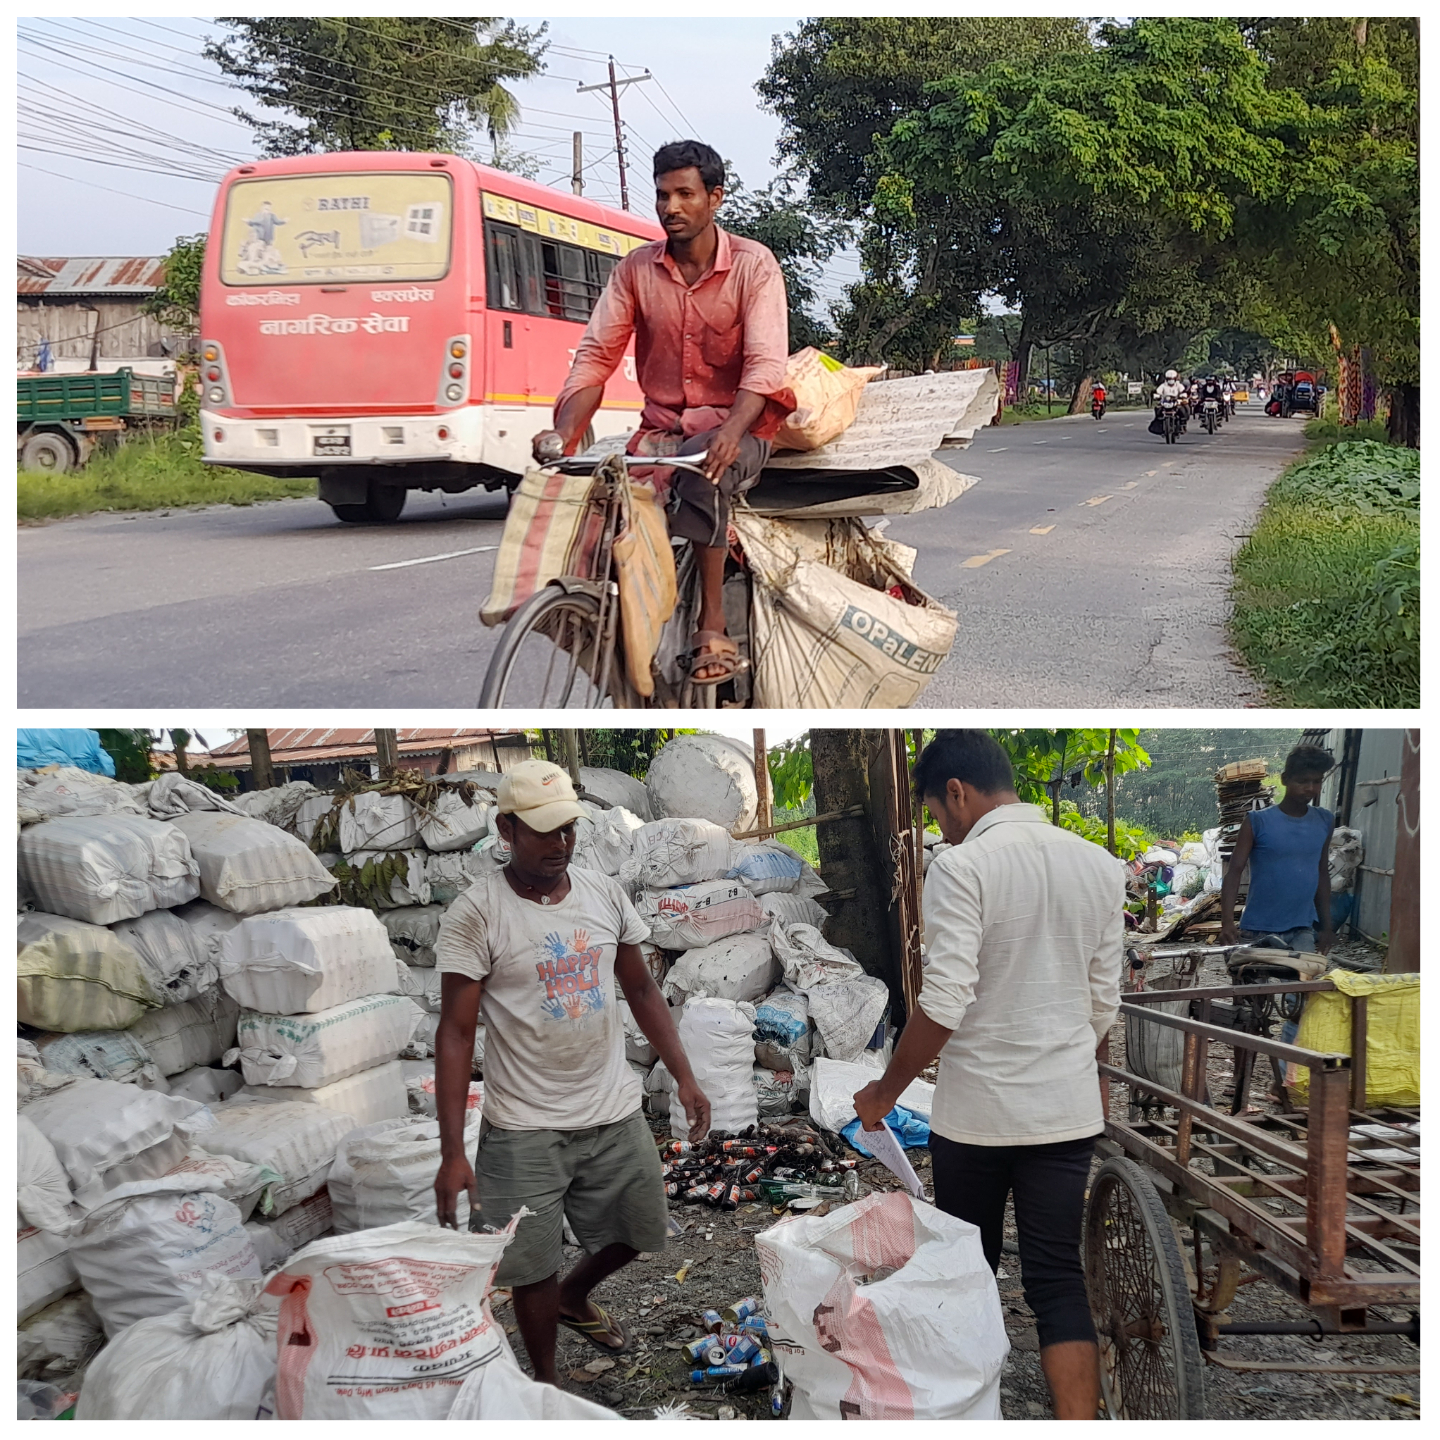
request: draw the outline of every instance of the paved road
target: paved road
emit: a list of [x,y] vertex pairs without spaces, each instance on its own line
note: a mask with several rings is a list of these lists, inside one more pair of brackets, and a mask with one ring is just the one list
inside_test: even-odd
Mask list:
[[[503,521],[504,499],[476,491],[456,497],[416,496],[394,527],[342,527],[321,502],[310,500],[122,516],[108,514],[20,529],[19,536],[19,704],[28,707],[472,707],[495,636],[477,623]],[[1212,438],[1192,429],[1177,447],[1167,447],[1122,413],[1098,425],[1088,419],[983,430],[973,446],[950,460],[983,481],[947,510],[895,520],[888,533],[920,547],[917,582],[962,613],[956,649],[923,698],[927,706],[1240,705],[1260,697],[1228,661],[1223,633],[1229,555],[1257,509],[1266,485],[1301,444],[1299,425],[1246,414]]]

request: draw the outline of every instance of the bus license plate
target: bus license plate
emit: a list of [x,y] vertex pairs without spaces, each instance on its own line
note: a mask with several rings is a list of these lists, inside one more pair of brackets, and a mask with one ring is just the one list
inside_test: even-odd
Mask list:
[[348,429],[338,429],[315,434],[313,438],[313,453],[318,456],[347,456],[352,453],[351,436]]

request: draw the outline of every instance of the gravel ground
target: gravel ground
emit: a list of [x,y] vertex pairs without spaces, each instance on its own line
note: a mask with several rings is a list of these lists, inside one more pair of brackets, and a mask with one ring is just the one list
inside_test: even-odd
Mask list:
[[[753,1236],[779,1220],[767,1205],[746,1205],[731,1213],[672,1202],[672,1216],[684,1229],[660,1255],[645,1255],[596,1290],[596,1299],[625,1320],[633,1338],[630,1352],[596,1374],[583,1367],[603,1359],[599,1352],[567,1331],[561,1331],[559,1365],[565,1386],[637,1420],[651,1417],[659,1406],[683,1404],[696,1419],[769,1419],[770,1393],[736,1394],[690,1383],[691,1363],[680,1348],[701,1333],[701,1312],[762,1292]],[[1289,1419],[1394,1420],[1419,1418],[1419,1375],[1346,1376],[1276,1372],[1231,1372],[1210,1364],[1205,1372],[1208,1417],[1217,1420]],[[1004,1419],[1050,1419],[1050,1403],[1040,1366],[1034,1317],[1023,1299],[1012,1214],[1007,1212],[1006,1251],[997,1280],[1011,1348],[1000,1391]],[[1305,1339],[1301,1337],[1266,1336],[1226,1338],[1223,1353],[1239,1359],[1320,1364],[1417,1363],[1419,1349],[1403,1337]],[[1265,1280],[1243,1286],[1230,1312],[1238,1319],[1306,1319],[1308,1310]],[[858,1170],[867,1191],[901,1188],[879,1162],[864,1160]],[[1230,1051],[1212,1048],[1212,1088],[1217,1095],[1229,1084]],[[908,1152],[919,1177],[931,1194],[928,1150]],[[1226,984],[1228,980],[1218,958],[1201,968],[1201,983]],[[496,1312],[517,1340],[512,1311],[504,1303]],[[1366,954],[1364,943],[1337,947],[1337,955]],[[669,1135],[664,1122],[654,1121],[656,1135]],[[688,1260],[690,1266],[682,1284],[675,1275]],[[1257,1080],[1252,1094],[1263,1099],[1264,1086]],[[525,1366],[524,1346],[516,1344],[516,1355]],[[1188,1229],[1180,1237],[1188,1248]]]

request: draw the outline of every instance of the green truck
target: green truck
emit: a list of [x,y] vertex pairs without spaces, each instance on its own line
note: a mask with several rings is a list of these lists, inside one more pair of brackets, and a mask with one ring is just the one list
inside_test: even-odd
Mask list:
[[17,445],[19,465],[24,469],[62,473],[87,462],[97,445],[117,445],[134,431],[167,428],[176,423],[175,383],[173,377],[142,375],[127,367],[108,373],[89,372],[74,374],[43,373],[17,376]]

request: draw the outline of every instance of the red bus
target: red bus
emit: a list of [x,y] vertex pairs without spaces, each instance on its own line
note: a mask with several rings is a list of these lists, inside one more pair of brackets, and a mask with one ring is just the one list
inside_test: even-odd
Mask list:
[[[452,155],[366,151],[261,161],[232,170],[220,185],[207,244],[201,294],[201,414],[206,462],[275,475],[316,475],[319,495],[345,521],[397,519],[410,489],[447,491],[512,486],[530,462],[530,437],[546,427],[584,326],[616,262],[633,248],[664,235],[658,224]],[[611,382],[595,424],[598,435],[632,432],[643,404],[631,355]]]

